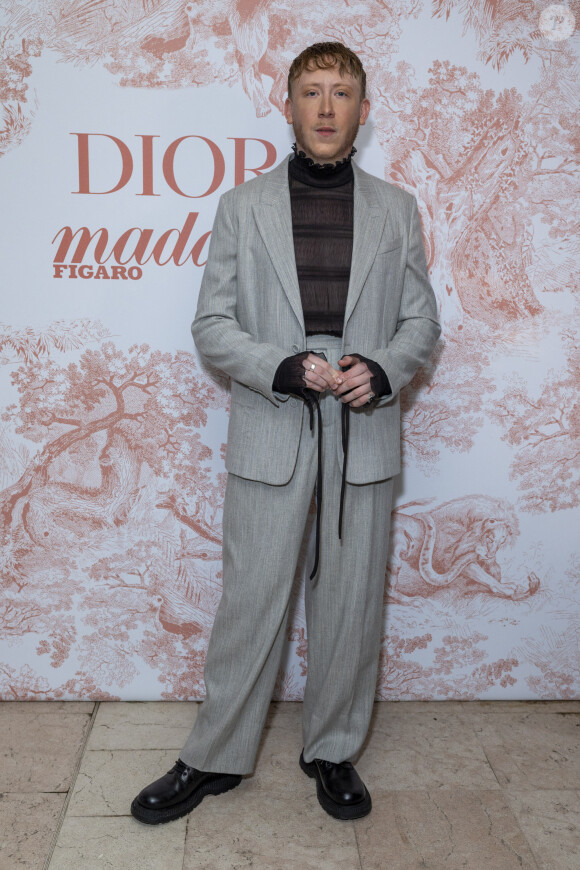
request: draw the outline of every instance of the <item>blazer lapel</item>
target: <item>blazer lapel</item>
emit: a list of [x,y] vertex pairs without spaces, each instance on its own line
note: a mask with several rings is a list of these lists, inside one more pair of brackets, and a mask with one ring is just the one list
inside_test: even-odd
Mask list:
[[263,193],[259,204],[253,206],[254,215],[258,229],[276,271],[283,289],[304,333],[305,329],[301,298],[297,275],[294,250],[290,198],[288,178],[287,158],[266,176]]
[[376,256],[386,218],[386,211],[380,208],[375,198],[370,178],[353,163],[355,181],[354,188],[354,209],[353,248],[350,279],[345,312],[344,330],[354,310],[366,278]]

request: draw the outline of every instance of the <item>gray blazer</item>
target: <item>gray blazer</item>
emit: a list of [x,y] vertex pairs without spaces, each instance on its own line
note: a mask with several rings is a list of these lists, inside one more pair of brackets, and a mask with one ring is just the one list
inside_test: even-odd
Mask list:
[[[226,470],[242,477],[275,485],[288,483],[295,465],[305,411],[303,400],[273,392],[272,385],[276,370],[283,358],[306,349],[305,329],[294,255],[287,158],[273,170],[223,194],[216,215],[192,333],[201,356],[231,377],[231,408],[226,459]],[[417,368],[427,360],[439,335],[436,301],[428,279],[418,211],[414,197],[358,168],[354,163],[354,229],[352,263],[343,330],[343,353],[357,352],[380,363],[388,377],[393,393],[368,407],[351,410],[347,481],[362,484],[393,477],[400,471],[400,423],[399,392],[412,378]],[[337,456],[342,463],[342,449],[337,436]]]

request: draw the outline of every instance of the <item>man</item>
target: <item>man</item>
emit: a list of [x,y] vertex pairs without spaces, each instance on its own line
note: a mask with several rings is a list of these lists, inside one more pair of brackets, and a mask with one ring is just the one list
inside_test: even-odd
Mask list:
[[308,675],[304,694],[302,771],[316,780],[319,803],[333,818],[354,819],[370,813],[372,799],[352,764],[367,734],[376,685],[393,478],[400,470],[398,394],[429,355],[439,333],[434,295],[428,281],[417,206],[412,196],[364,172],[351,162],[355,136],[370,114],[360,58],[340,43],[321,43],[304,50],[291,64],[284,115],[296,134],[295,155],[270,172],[226,193],[220,200],[192,332],[201,355],[231,377],[231,409],[226,466],[229,473],[224,507],[223,592],[208,649],[205,672],[207,695],[177,764],[164,776],[144,789],[132,803],[133,816],[152,825],[188,814],[207,794],[218,794],[237,786],[253,767],[283,648],[291,588],[313,488],[317,495],[317,547],[311,579],[307,584]]

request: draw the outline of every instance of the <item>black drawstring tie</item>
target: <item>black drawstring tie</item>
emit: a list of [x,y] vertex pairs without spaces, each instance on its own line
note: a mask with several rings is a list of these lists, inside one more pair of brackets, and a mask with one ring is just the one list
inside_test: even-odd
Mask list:
[[341,410],[341,432],[342,438],[343,460],[341,484],[338,532],[339,539],[342,540],[342,528],[343,512],[346,483],[346,477],[349,437],[350,411],[350,404],[344,403]]
[[[318,439],[316,500],[316,525],[314,566],[310,575],[310,580],[314,580],[318,570],[320,550],[320,532],[323,482],[322,465],[322,418],[318,393],[306,388],[302,393],[309,412],[310,432],[314,430],[314,407],[317,411]],[[340,499],[338,534],[340,540],[342,536],[342,527],[343,511],[346,483],[346,474],[349,438],[350,406],[346,403],[342,405],[341,418],[343,460]]]
[[[309,413],[310,431],[314,431],[314,409],[316,408],[318,419],[318,444],[316,498],[316,542],[314,566],[310,576],[311,581],[315,578],[319,566],[322,493],[323,484],[322,477],[322,418],[319,400],[321,394],[305,385],[303,362],[310,353],[325,359],[325,355],[321,352],[308,350],[283,360],[276,372],[273,383],[273,390],[285,393],[292,393],[302,399],[308,408]],[[341,435],[343,455],[340,496],[338,528],[339,540],[342,540],[342,535],[349,441],[350,407],[349,403],[342,403],[341,414]],[[371,372],[370,389],[371,398],[392,393],[386,373],[377,363],[358,354],[350,354],[365,363]],[[342,371],[347,371],[349,367],[345,367]]]
[[[314,421],[315,407],[318,419],[317,450],[316,517],[316,538],[314,566],[310,575],[312,581],[315,577],[319,566],[323,480],[322,467],[322,416],[319,402],[321,394],[307,386],[303,364],[307,356],[311,353],[326,360],[324,353],[313,350],[307,350],[286,358],[278,365],[273,382],[273,390],[283,393],[292,393],[303,400],[308,409],[309,415],[310,431],[314,432]],[[338,532],[339,540],[342,540],[342,534],[349,441],[350,407],[349,403],[342,403],[341,414],[341,435],[343,455],[339,509]],[[392,392],[387,377],[380,365],[358,354],[350,354],[359,360],[366,363],[372,374],[370,383],[372,396],[377,396]],[[347,371],[349,367],[345,367],[342,371]]]
[[310,431],[312,432],[314,428],[314,408],[316,408],[317,414],[318,433],[317,468],[316,501],[316,528],[315,559],[313,568],[309,580],[313,580],[318,570],[320,546],[320,524],[321,516],[323,475],[322,474],[322,419],[318,393],[309,389],[305,389],[302,393],[309,412]]

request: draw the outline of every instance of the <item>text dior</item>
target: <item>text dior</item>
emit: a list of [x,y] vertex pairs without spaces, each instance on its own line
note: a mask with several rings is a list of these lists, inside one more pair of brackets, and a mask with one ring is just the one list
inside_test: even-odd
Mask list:
[[[161,174],[170,190],[182,197],[196,199],[207,197],[219,189],[226,175],[226,157],[216,142],[206,137],[192,134],[179,137],[168,145],[161,158]],[[78,189],[72,193],[98,196],[114,194],[125,187],[133,177],[135,161],[133,152],[127,143],[118,137],[102,133],[73,133],[78,139]],[[227,137],[233,144],[234,185],[238,186],[245,181],[247,172],[258,175],[273,166],[276,160],[276,148],[270,141],[249,137]],[[204,192],[196,193],[186,191],[184,182],[177,179],[175,167],[177,154],[185,147],[186,153],[181,162],[190,167],[197,159],[204,160],[209,156],[212,170],[211,180]],[[158,135],[135,134],[135,138],[142,140],[135,150],[140,152],[141,171],[139,196],[160,196],[155,190],[155,172],[154,139],[160,139]],[[119,177],[108,190],[96,190],[91,178],[91,165],[95,163],[111,165],[111,142],[114,146],[113,153],[121,157],[121,171]],[[260,166],[248,166],[247,145],[256,142],[260,150],[265,148],[265,158]],[[93,150],[98,146],[96,158]],[[91,138],[93,151],[91,156]],[[198,143],[203,143],[200,150]]]

